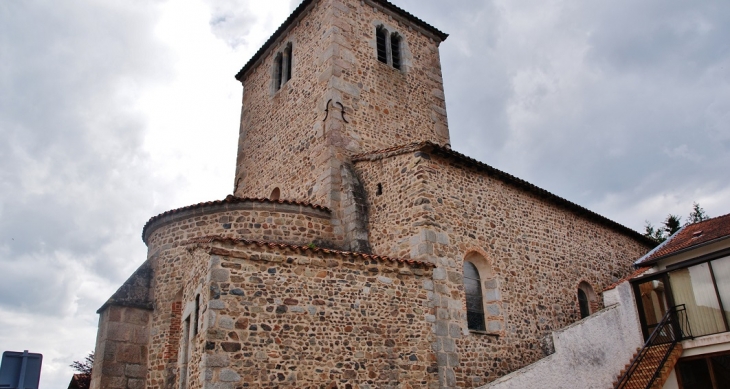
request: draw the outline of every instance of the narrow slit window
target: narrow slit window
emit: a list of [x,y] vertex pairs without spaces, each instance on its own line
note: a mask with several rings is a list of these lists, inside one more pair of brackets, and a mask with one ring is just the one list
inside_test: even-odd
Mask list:
[[387,53],[387,49],[386,45],[387,41],[387,31],[381,26],[376,29],[377,47],[377,56],[379,61],[388,64]]
[[400,48],[401,40],[400,36],[396,33],[391,35],[391,44],[392,62],[392,66],[396,69],[401,69],[401,52]]
[[275,58],[274,80],[274,84],[275,90],[279,90],[281,87],[283,78],[283,56],[280,52]]
[[578,290],[578,297],[580,313],[581,319],[586,317],[590,315],[590,308],[588,298],[586,294],[583,290],[579,289]]
[[290,42],[286,47],[284,53],[284,76],[282,84],[286,83],[291,79],[292,71],[292,45]]

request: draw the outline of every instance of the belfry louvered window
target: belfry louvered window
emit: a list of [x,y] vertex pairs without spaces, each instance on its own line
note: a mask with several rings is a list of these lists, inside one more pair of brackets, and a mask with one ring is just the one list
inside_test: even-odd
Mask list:
[[273,79],[274,83],[274,90],[277,91],[291,79],[292,73],[292,43],[288,43],[282,52],[277,53],[274,60],[274,75]]
[[486,331],[483,299],[480,275],[475,265],[465,260],[464,265],[464,284],[466,300],[467,322],[469,330],[482,331]]
[[402,69],[402,38],[397,32],[390,33],[383,25],[376,27],[376,33],[377,55],[378,61],[389,65],[396,69]]

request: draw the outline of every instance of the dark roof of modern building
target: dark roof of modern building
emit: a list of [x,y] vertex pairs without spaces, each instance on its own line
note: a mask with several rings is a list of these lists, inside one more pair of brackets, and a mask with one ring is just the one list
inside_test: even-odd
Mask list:
[[[263,57],[268,50],[308,8],[312,4],[318,0],[303,0],[282,24],[243,67],[235,76],[237,80],[242,81],[243,77],[249,70],[255,66],[259,59]],[[399,7],[386,0],[369,0],[377,3],[387,10],[402,17],[415,25],[432,34],[443,42],[449,36],[431,25]]]
[[660,245],[643,257],[636,261],[636,265],[648,265],[667,257],[721,240],[730,238],[730,214],[721,216],[684,226]]
[[143,263],[124,283],[96,312],[100,313],[110,306],[119,306],[139,308],[149,310],[153,310],[153,304],[150,297],[150,289],[152,281],[153,271],[149,260]]
[[391,262],[428,267],[436,267],[432,263],[423,261],[370,254],[358,252],[343,251],[319,247],[312,245],[304,246],[292,244],[261,241],[256,241],[217,236],[208,236],[190,239],[187,244],[209,244],[214,242],[218,242],[226,244],[238,244],[248,246],[269,247],[269,248],[290,250],[294,251],[354,258],[358,259],[373,260]]
[[146,232],[150,225],[161,218],[171,215],[195,209],[203,208],[217,205],[234,204],[246,202],[251,202],[275,204],[298,205],[296,206],[308,207],[317,210],[331,212],[330,208],[315,204],[293,200],[275,200],[264,198],[249,198],[237,197],[229,194],[225,199],[215,201],[203,202],[167,211],[153,217],[149,219],[143,228],[142,235],[144,241]]
[[641,234],[634,230],[607,218],[537,186],[477,160],[455,151],[448,147],[428,141],[418,143],[412,143],[356,155],[352,157],[353,162],[376,160],[413,152],[423,152],[427,154],[439,155],[483,172],[506,183],[517,187],[568,209],[577,214],[598,222],[612,228],[633,238],[638,241],[653,247],[657,244],[655,241]]

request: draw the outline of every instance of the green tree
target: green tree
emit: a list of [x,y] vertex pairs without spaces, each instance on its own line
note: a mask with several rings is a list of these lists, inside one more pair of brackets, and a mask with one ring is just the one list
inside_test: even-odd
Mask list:
[[645,232],[643,235],[660,243],[666,240],[666,236],[663,228],[655,228],[647,219],[645,222]]
[[709,219],[709,216],[705,212],[703,208],[697,202],[693,202],[693,209],[690,213],[688,218],[686,224],[691,224],[703,221]]
[[665,232],[666,232],[668,237],[672,235],[681,229],[682,225],[680,216],[676,215],[669,214],[663,223]]
[[74,361],[70,366],[76,371],[78,375],[76,383],[77,383],[79,389],[88,389],[90,385],[92,370],[94,359],[94,352],[91,352],[86,356],[84,361]]
[[[663,242],[675,233],[681,229],[682,225],[681,216],[669,214],[661,225],[660,227],[654,227],[651,222],[645,220],[645,231],[643,235],[660,243]],[[702,207],[697,202],[693,202],[693,208],[688,217],[685,226],[691,224],[706,220],[709,218]]]

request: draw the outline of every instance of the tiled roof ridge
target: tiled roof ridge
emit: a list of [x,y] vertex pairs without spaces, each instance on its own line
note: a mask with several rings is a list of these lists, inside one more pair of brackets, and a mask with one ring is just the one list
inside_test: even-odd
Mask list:
[[305,246],[288,243],[280,243],[265,241],[257,241],[238,238],[224,237],[215,235],[199,237],[188,240],[185,244],[208,244],[216,242],[235,244],[241,244],[249,246],[255,245],[260,247],[264,246],[272,248],[280,248],[301,251],[308,251],[316,253],[320,253],[350,257],[362,258],[401,263],[406,263],[412,265],[419,265],[434,268],[437,266],[429,262],[403,258],[397,258],[386,256],[356,252],[322,248],[314,246]]
[[593,218],[632,236],[638,240],[651,245],[656,245],[655,241],[632,229],[585,208],[564,198],[554,194],[533,184],[466,155],[458,152],[448,147],[437,144],[430,141],[422,141],[424,142],[411,143],[379,150],[357,154],[352,157],[353,162],[378,160],[419,150],[424,150],[428,149],[436,151],[438,154],[454,158],[469,165],[485,170],[490,174],[495,176],[503,181],[511,184],[553,201],[558,204],[566,207],[580,214],[584,214],[589,217]]
[[266,198],[244,197],[237,197],[232,195],[228,195],[222,200],[208,201],[166,211],[150,218],[144,226],[142,231],[143,241],[144,239],[145,233],[149,226],[156,221],[164,217],[174,214],[190,210],[209,206],[227,204],[232,204],[250,201],[251,202],[278,204],[296,205],[324,211],[331,212],[331,210],[325,206],[294,200],[285,200],[287,199],[274,200]]
[[[678,231],[667,239],[660,245],[636,261],[634,265],[646,264],[650,264],[669,256],[724,239],[730,238],[730,214],[726,214],[694,223],[685,225]],[[701,232],[701,235],[695,235]]]
[[[256,52],[234,77],[238,80],[242,81],[243,76],[249,71],[276,41],[298,17],[302,15],[306,8],[318,0],[303,0],[292,12],[288,17]],[[385,8],[407,19],[428,31],[443,41],[448,37],[448,34],[442,32],[433,26],[395,5],[386,0],[368,0],[379,3]]]

